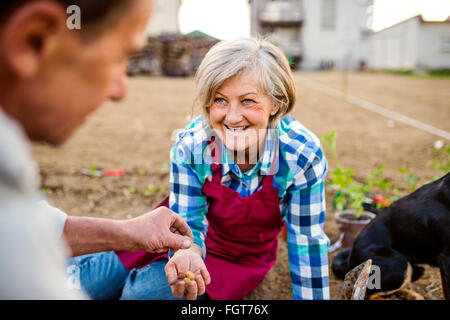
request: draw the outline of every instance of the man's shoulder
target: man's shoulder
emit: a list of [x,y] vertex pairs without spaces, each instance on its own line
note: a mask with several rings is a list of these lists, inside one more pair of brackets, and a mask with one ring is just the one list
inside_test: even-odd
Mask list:
[[32,155],[29,144],[25,135],[20,126],[3,113],[0,108],[0,184],[3,188],[25,193],[30,192],[35,192],[39,187],[39,177],[37,165]]

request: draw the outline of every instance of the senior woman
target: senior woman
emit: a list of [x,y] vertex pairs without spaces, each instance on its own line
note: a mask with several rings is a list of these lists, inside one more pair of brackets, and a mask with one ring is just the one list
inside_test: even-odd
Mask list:
[[[194,234],[194,243],[190,248],[166,255],[119,252],[102,259],[104,265],[115,266],[108,276],[114,279],[117,288],[122,287],[121,297],[127,299],[168,299],[172,297],[194,299],[203,294],[211,299],[241,299],[259,285],[276,260],[278,235],[283,225],[287,225],[287,243],[294,299],[329,299],[329,287],[327,251],[329,240],[323,231],[325,216],[324,180],[327,168],[327,163],[318,138],[298,121],[288,114],[295,105],[296,90],[289,64],[282,51],[265,40],[252,38],[221,41],[207,53],[196,74],[196,104],[202,113],[180,132],[171,152],[170,196],[166,205],[186,219]],[[195,280],[184,282],[184,274],[189,271],[196,275]],[[156,285],[147,280],[156,278],[163,279]],[[83,286],[100,287],[87,282],[82,281]],[[92,273],[93,266],[85,268],[83,272]]]

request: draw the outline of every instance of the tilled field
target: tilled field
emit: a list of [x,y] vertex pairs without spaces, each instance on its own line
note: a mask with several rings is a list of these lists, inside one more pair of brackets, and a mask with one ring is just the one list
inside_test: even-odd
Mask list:
[[[61,148],[56,149],[41,145],[34,145],[33,150],[41,168],[42,187],[54,205],[73,215],[97,216],[117,219],[130,218],[148,211],[165,198],[169,191],[169,152],[174,131],[184,126],[191,115],[194,83],[192,78],[131,78],[128,97],[120,103],[107,103],[89,118],[68,143]],[[404,178],[396,169],[406,165],[424,183],[438,174],[431,168],[426,168],[426,163],[434,157],[434,141],[443,139],[362,109],[340,99],[315,90],[308,84],[312,81],[339,90],[343,87],[343,76],[338,73],[295,73],[299,99],[292,114],[319,137],[334,129],[338,132],[337,147],[341,165],[354,170],[360,180],[378,165],[386,164],[385,175],[392,184],[402,186]],[[381,74],[351,73],[348,79],[349,94],[450,132],[450,79],[431,79]],[[281,239],[279,243],[278,261],[258,288],[249,295],[247,299],[292,299],[289,267],[285,242]],[[443,299],[438,268],[426,266],[426,271],[423,277],[409,286],[428,299]],[[327,215],[324,229],[333,244],[339,236],[331,205],[333,191],[327,188]],[[107,169],[124,169],[126,174],[122,177],[89,177],[80,172],[93,167]],[[331,299],[340,299],[342,284],[330,271]],[[330,172],[335,166],[329,158]],[[390,299],[402,299],[393,294]]]

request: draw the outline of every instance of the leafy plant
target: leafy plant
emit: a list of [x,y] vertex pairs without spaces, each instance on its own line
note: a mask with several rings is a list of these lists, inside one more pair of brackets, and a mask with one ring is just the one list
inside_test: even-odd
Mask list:
[[[432,167],[438,175],[441,175],[442,173],[447,174],[450,170],[450,145],[446,146],[438,149],[433,152],[437,159],[433,159],[427,162],[426,165],[427,168]],[[437,176],[434,178],[436,179],[439,177]]]
[[[337,190],[333,200],[333,208],[338,210],[353,209],[355,218],[359,219],[364,209],[363,205],[366,198],[370,197],[375,204],[377,209],[389,206],[394,201],[398,199],[405,194],[413,193],[417,188],[419,183],[419,178],[406,166],[400,167],[397,171],[404,175],[404,186],[401,188],[392,185],[383,175],[386,165],[380,165],[373,171],[361,183],[355,180],[355,170],[342,168],[339,161],[336,149],[336,144],[337,132],[333,129],[330,134],[326,135],[321,138],[321,142],[326,146],[336,166],[335,170],[331,172],[331,181],[326,181],[331,184],[331,188]],[[450,170],[450,145],[442,146],[442,145],[433,152],[436,158],[427,162],[426,167],[432,167],[439,175],[448,173]]]
[[92,177],[96,178],[101,176],[101,174],[95,165],[91,165],[90,170],[89,176],[90,175]]
[[333,129],[330,134],[326,135],[321,138],[322,143],[327,145],[333,159],[336,165],[336,169],[331,172],[331,182],[332,188],[337,189],[336,195],[333,200],[333,208],[339,210],[344,210],[350,207],[353,210],[355,218],[359,219],[364,211],[363,204],[368,196],[372,197],[373,192],[378,192],[373,198],[378,209],[389,205],[390,201],[386,197],[387,192],[392,188],[391,184],[382,176],[386,165],[380,165],[361,182],[355,181],[355,170],[342,168],[339,162],[336,149],[336,144],[337,132]]
[[365,196],[369,189],[367,185],[357,182],[354,178],[355,172],[351,169],[343,169],[340,165],[336,149],[336,144],[337,132],[334,129],[330,134],[326,135],[321,138],[322,143],[327,144],[337,168],[331,173],[331,181],[332,187],[338,190],[333,200],[333,208],[340,210],[345,210],[349,205],[354,211],[355,218],[359,219],[361,217],[363,210],[363,204]]
[[418,177],[413,174],[407,166],[406,166],[399,168],[398,171],[403,174],[406,175],[405,179],[406,189],[407,193],[411,193],[415,191],[417,188],[417,183],[419,179]]

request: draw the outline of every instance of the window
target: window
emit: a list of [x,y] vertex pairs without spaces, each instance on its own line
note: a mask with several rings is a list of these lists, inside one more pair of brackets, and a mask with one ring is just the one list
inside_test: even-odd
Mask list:
[[450,53],[450,34],[443,34],[441,37],[441,51],[444,52]]
[[322,29],[325,30],[334,30],[336,27],[336,0],[322,0]]

